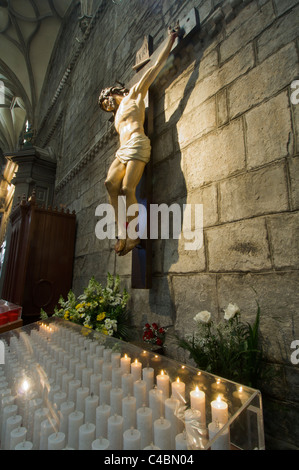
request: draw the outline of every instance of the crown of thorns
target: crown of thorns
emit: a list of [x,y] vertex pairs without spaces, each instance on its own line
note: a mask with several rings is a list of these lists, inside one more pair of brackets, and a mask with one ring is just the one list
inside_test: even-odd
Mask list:
[[118,95],[123,96],[129,93],[129,90],[122,85],[123,86],[115,86],[106,88],[101,91],[98,101],[98,103],[102,108],[102,104],[104,100],[113,94],[117,94]]

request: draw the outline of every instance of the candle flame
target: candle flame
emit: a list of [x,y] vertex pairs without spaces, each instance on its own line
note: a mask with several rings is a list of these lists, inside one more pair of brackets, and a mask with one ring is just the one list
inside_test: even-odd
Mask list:
[[126,360],[128,358],[127,354],[125,354],[124,357]]
[[162,369],[161,371],[161,375],[164,375],[164,371]]
[[216,382],[218,386],[221,382],[220,379],[217,379]]
[[138,362],[137,357],[135,360],[135,364],[139,363]]
[[218,403],[221,402],[221,395],[218,395],[217,399],[216,400]]
[[196,393],[199,393],[199,387],[197,385],[195,389]]
[[25,392],[27,392],[29,390],[30,386],[29,382],[27,381],[29,380],[24,379],[24,380],[21,385],[22,390]]
[[181,378],[177,377],[176,382],[179,383],[180,383],[180,379]]
[[241,385],[239,388],[239,392],[243,392],[243,387]]

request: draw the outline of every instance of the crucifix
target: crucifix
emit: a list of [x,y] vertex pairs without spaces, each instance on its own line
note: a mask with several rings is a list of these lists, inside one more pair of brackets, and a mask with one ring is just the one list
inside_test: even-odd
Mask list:
[[[115,128],[119,135],[120,147],[116,153],[116,157],[109,168],[105,184],[109,197],[110,203],[114,209],[118,228],[118,238],[114,248],[117,255],[121,257],[132,251],[132,288],[150,288],[150,282],[151,251],[149,237],[141,238],[133,236],[129,229],[131,223],[136,217],[136,210],[134,214],[129,208],[137,207],[137,214],[141,203],[147,209],[150,203],[151,169],[150,161],[151,149],[150,138],[153,133],[153,121],[151,99],[149,88],[163,68],[176,40],[180,34],[179,21],[174,29],[169,28],[168,37],[150,58],[149,43],[145,42],[142,49],[147,46],[147,58],[140,50],[135,68],[137,73],[127,89],[122,85],[103,89],[99,97],[99,104],[104,111],[113,113]],[[122,195],[124,198],[124,210],[119,203]],[[148,101],[147,114],[145,101],[147,97]]]

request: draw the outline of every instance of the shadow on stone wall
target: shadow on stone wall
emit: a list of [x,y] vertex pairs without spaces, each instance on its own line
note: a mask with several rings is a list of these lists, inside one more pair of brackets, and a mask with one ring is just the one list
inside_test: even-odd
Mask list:
[[[175,203],[179,205],[181,214],[180,233],[182,233],[182,226],[184,214],[184,206],[187,200],[187,191],[185,179],[181,163],[181,152],[179,142],[177,125],[183,114],[199,74],[199,70],[201,59],[203,52],[194,60],[194,68],[184,89],[184,93],[179,100],[176,109],[168,120],[164,120],[163,125],[172,130],[173,148],[175,149],[172,156],[166,161],[166,168],[160,175],[159,170],[160,166],[153,168],[153,203],[165,204],[169,207],[171,204]],[[164,324],[175,324],[176,316],[173,294],[170,287],[168,276],[171,266],[179,261],[180,255],[182,248],[181,240],[174,238],[173,227],[173,214],[170,212],[169,221],[169,239],[153,241],[153,250],[158,249],[158,256],[162,256],[162,268],[163,278],[157,277],[153,273],[153,287],[150,291],[149,296],[149,303],[151,311],[160,317],[165,319]],[[162,189],[163,200],[158,194]],[[159,243],[161,248],[158,248]]]

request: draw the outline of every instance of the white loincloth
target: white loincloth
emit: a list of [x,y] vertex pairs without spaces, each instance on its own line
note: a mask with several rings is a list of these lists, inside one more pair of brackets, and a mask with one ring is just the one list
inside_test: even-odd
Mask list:
[[126,165],[130,160],[139,160],[145,162],[143,163],[148,163],[150,159],[151,148],[150,139],[145,135],[142,134],[135,136],[128,140],[126,144],[122,145],[118,150],[115,155],[122,163]]

